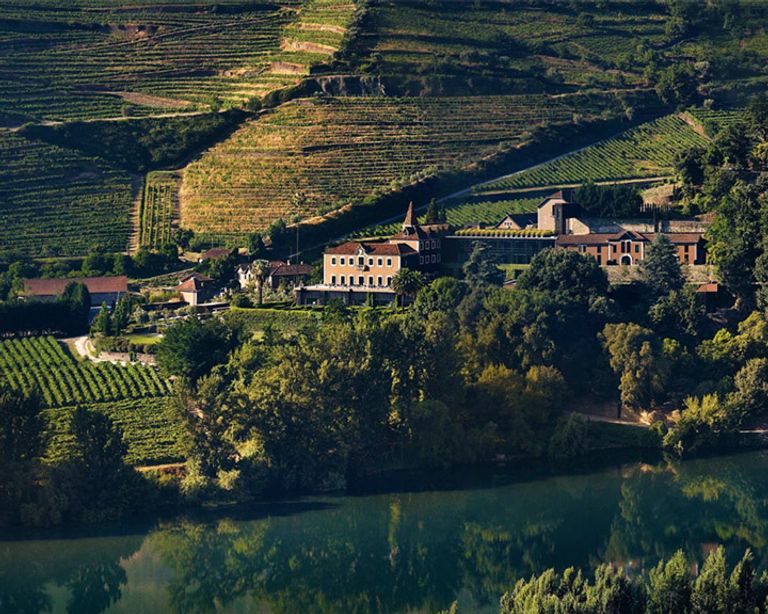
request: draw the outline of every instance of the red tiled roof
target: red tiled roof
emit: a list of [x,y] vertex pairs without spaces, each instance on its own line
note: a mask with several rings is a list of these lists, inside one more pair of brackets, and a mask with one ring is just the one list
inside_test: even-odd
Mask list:
[[218,248],[212,248],[203,253],[201,259],[203,260],[207,260],[224,258],[228,257],[232,254],[233,250],[229,248],[220,247]]
[[273,269],[270,274],[273,276],[298,276],[311,275],[313,271],[313,267],[308,264],[293,264],[281,263]]
[[182,278],[181,282],[177,287],[177,291],[182,292],[200,292],[206,285],[212,281],[212,279],[206,276],[196,272]]
[[403,244],[391,243],[378,243],[368,242],[364,243],[358,242],[348,242],[338,246],[329,248],[325,250],[325,254],[338,255],[353,255],[357,253],[361,246],[367,255],[407,255],[417,253],[411,247]]
[[128,293],[127,276],[115,276],[110,277],[70,278],[44,279],[24,279],[24,295],[34,297],[53,296],[61,294],[70,283],[81,283],[85,285],[91,294],[118,293]]

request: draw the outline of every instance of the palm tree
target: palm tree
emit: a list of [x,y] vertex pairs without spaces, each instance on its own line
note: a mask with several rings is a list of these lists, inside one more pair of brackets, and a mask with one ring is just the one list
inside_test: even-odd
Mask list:
[[269,274],[269,265],[268,261],[259,259],[261,260],[255,260],[251,265],[251,272],[254,280],[257,286],[258,296],[258,303],[260,307],[263,302],[263,295],[264,285]]
[[401,304],[404,297],[414,297],[424,285],[424,279],[421,272],[405,268],[402,268],[394,277],[392,281],[392,287],[398,298],[398,303]]

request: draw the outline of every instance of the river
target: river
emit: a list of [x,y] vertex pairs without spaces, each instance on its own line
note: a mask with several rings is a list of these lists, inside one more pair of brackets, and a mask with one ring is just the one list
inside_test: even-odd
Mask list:
[[590,569],[603,561],[621,565],[634,575],[681,548],[698,562],[719,543],[733,560],[751,546],[761,569],[768,566],[768,452],[758,452],[678,463],[614,463],[563,474],[539,472],[461,477],[402,492],[349,496],[319,496],[257,506],[232,514],[161,521],[149,526],[38,534],[0,541],[0,611],[5,612],[139,613],[248,612],[435,612],[458,598],[461,612],[495,612],[500,594],[518,579],[550,567],[578,566]]

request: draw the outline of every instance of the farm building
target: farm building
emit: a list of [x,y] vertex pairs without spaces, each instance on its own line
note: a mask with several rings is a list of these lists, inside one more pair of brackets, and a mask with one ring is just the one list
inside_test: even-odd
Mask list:
[[210,301],[215,294],[215,289],[213,279],[199,273],[193,273],[181,279],[181,283],[177,286],[176,290],[180,293],[183,301],[192,306],[196,306]]
[[53,300],[64,292],[65,288],[71,283],[81,283],[86,286],[90,294],[91,306],[95,307],[104,303],[113,307],[120,297],[128,293],[128,281],[126,276],[115,276],[113,277],[65,278],[47,279],[25,279],[23,297],[39,300]]
[[[557,247],[575,251],[593,256],[600,265],[616,265],[631,266],[639,263],[644,259],[648,249],[658,233],[643,233],[631,230],[624,230],[614,233],[593,233],[578,235],[572,234],[558,236],[555,243]],[[678,258],[681,264],[690,265],[705,264],[705,247],[702,233],[669,232],[664,234],[676,248]]]
[[[281,286],[289,288],[293,288],[306,282],[312,274],[313,270],[312,266],[304,263],[292,264],[290,262],[276,261],[270,261],[268,265],[268,273],[265,284],[273,290],[277,290]],[[253,270],[253,263],[240,265],[236,269],[236,275],[240,288],[244,290],[255,285],[255,276]]]

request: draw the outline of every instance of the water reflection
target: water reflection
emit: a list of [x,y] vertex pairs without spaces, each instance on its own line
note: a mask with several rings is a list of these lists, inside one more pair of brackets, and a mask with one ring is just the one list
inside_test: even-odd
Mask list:
[[748,455],[693,461],[677,466],[634,465],[591,474],[544,479],[492,488],[315,500],[307,502],[308,508],[270,508],[275,514],[256,520],[177,521],[163,524],[144,537],[0,543],[0,611],[37,612],[171,611],[176,612],[375,612],[434,611],[448,606],[458,595],[467,609],[494,608],[500,594],[518,579],[548,567],[591,566],[609,560],[639,572],[682,547],[691,558],[700,560],[713,545],[722,543],[734,560],[749,546],[755,550],[760,567],[765,567],[768,530],[768,484],[762,477],[768,466],[767,455]]

